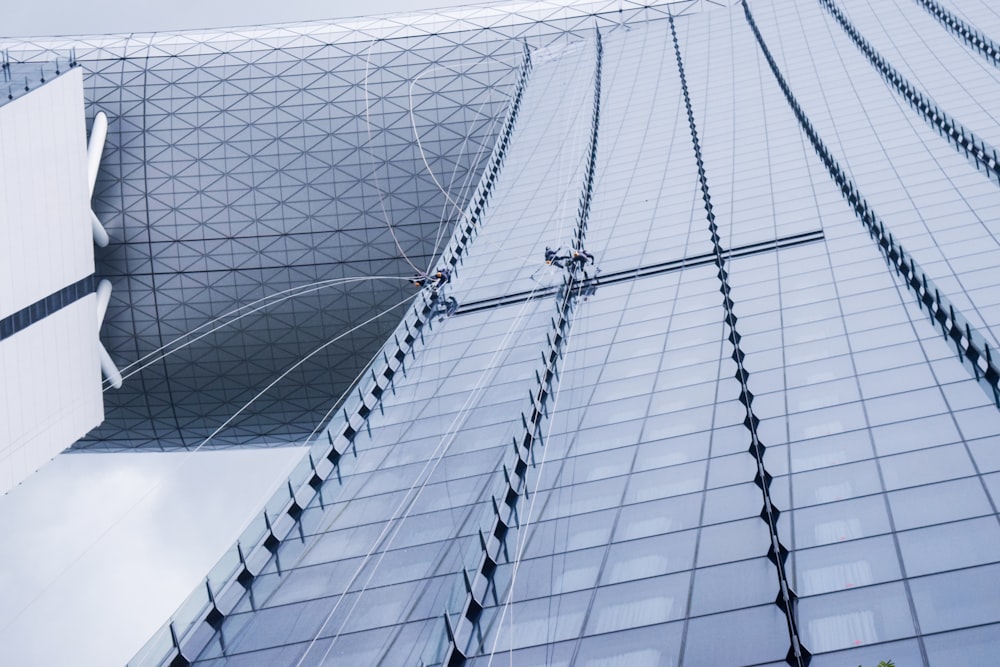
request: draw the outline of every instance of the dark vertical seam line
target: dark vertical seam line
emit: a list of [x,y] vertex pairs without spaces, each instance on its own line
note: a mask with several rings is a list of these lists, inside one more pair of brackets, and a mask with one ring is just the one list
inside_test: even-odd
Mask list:
[[940,136],[955,146],[957,152],[965,152],[966,158],[973,161],[978,172],[981,163],[985,174],[991,181],[995,178],[1000,186],[1000,164],[998,160],[996,148],[979,139],[954,118],[949,116],[926,95],[912,84],[901,74],[864,38],[832,0],[818,0],[822,7],[829,12],[886,82],[893,89],[907,102],[909,106],[937,131]]
[[1000,47],[983,33],[948,10],[934,0],[914,0],[929,13],[945,28],[961,39],[966,46],[982,55],[987,61],[996,67],[1000,68]]
[[[528,487],[527,472],[534,445],[543,441],[542,422],[548,416],[548,405],[560,362],[565,354],[567,338],[572,325],[571,314],[581,292],[576,274],[579,270],[571,263],[572,269],[564,276],[557,298],[557,313],[547,335],[548,350],[542,352],[543,366],[541,374],[536,371],[536,385],[531,394],[530,415],[521,414],[522,429],[520,439],[514,437],[513,445],[516,458],[512,464],[513,475],[506,464],[502,465],[506,488],[500,500],[491,495],[493,518],[489,534],[480,534],[481,551],[478,569],[472,577],[463,569],[466,597],[458,622],[454,624],[449,613],[445,612],[444,617],[447,645],[442,663],[446,667],[460,667],[465,665],[470,653],[483,654],[488,635],[479,626],[488,591],[492,588],[497,600],[494,576],[511,527],[519,528],[518,505],[522,497],[526,497]],[[596,56],[591,129],[587,149],[587,163],[579,201],[573,246],[582,250],[593,196],[600,111],[603,47],[600,31],[595,26]]]
[[993,361],[989,345],[933,283],[912,257],[906,255],[901,245],[886,228],[884,221],[876,214],[820,138],[793,95],[758,29],[746,0],[741,0],[746,19],[773,74],[800,126],[856,216],[862,223],[890,266],[914,294],[920,307],[926,306],[930,321],[941,327],[942,334],[954,342],[959,358],[969,364],[976,378],[993,399],[996,406],[1000,410],[1000,371]]
[[776,526],[781,512],[772,503],[769,488],[772,477],[767,471],[764,464],[765,447],[760,441],[757,431],[759,420],[753,411],[752,404],[753,396],[748,387],[749,374],[743,364],[745,356],[740,345],[741,338],[736,329],[737,318],[734,313],[727,273],[725,254],[721,245],[712,205],[691,102],[673,16],[668,17],[698,172],[698,179],[712,241],[725,314],[724,320],[730,331],[728,338],[734,348],[732,357],[737,367],[735,376],[741,387],[739,399],[744,406],[746,414],[744,425],[750,433],[751,441],[749,452],[757,462],[757,472],[754,481],[761,490],[763,502],[760,517],[767,524],[770,535],[770,546],[767,556],[775,566],[779,587],[775,602],[785,615],[790,644],[786,659],[790,664],[807,667],[811,656],[799,641],[796,613],[797,597],[789,584],[784,566],[788,551],[780,541]]

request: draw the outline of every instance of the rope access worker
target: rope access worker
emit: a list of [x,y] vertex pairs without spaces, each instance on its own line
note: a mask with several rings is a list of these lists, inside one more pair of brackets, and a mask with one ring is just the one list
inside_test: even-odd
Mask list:
[[569,258],[577,268],[583,269],[588,263],[593,264],[596,262],[593,254],[582,248],[579,250],[574,250]]
[[558,254],[560,249],[553,249],[547,246],[546,247],[544,256],[546,264],[554,265],[560,268],[565,268],[563,261],[569,258],[569,256],[561,256]]
[[419,275],[408,280],[417,287],[421,287],[429,283],[432,291],[436,292],[444,285],[451,281],[451,270],[445,267],[441,267],[437,271],[430,275],[425,274]]
[[444,267],[440,267],[430,278],[432,291],[436,292],[446,284],[450,282],[451,276],[451,269]]

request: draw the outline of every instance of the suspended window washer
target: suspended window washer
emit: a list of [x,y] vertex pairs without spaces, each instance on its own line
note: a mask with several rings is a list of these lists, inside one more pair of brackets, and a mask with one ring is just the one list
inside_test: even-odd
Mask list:
[[575,267],[582,269],[588,264],[595,264],[595,259],[593,254],[581,248],[581,249],[573,251],[570,257]]
[[546,264],[550,265],[554,265],[560,268],[565,268],[564,261],[569,258],[569,255],[561,256],[559,254],[560,248],[554,249],[547,246],[546,247],[544,256]]
[[442,267],[432,274],[421,274],[409,279],[410,283],[417,287],[422,287],[428,284],[435,293],[444,285],[451,281],[451,270],[445,267]]

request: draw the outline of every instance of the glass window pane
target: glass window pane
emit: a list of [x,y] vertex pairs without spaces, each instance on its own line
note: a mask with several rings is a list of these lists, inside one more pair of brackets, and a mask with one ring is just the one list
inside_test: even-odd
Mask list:
[[[585,667],[660,667],[676,664],[682,638],[683,622],[677,622],[583,638],[580,645],[578,665]],[[528,663],[514,661],[518,665],[524,665]],[[537,664],[551,664],[546,661]]]
[[804,645],[814,654],[911,636],[915,631],[904,588],[901,582],[812,597],[801,598],[799,604],[799,621]]
[[758,607],[690,619],[688,626],[688,634],[683,656],[683,665],[741,665],[783,660],[789,647],[786,617],[775,603]]
[[597,590],[586,631],[588,635],[638,627],[683,618],[689,589],[690,571],[658,578],[602,587]]
[[801,596],[813,595],[863,586],[899,579],[901,575],[895,543],[890,535],[846,542],[827,546],[795,551],[793,557],[797,593]]
[[1000,654],[1000,624],[946,633],[924,638],[929,661],[933,665],[986,665],[996,660],[996,656]]
[[888,494],[891,509],[896,529],[901,530],[994,513],[978,476],[936,484],[921,486],[894,492]]
[[776,567],[765,557],[696,570],[691,602],[691,615],[708,614],[773,602],[778,597],[779,587]]
[[696,531],[685,531],[638,540],[616,543],[610,547],[602,580],[606,584],[650,577],[690,569],[693,565],[696,536]]
[[792,514],[795,544],[798,549],[867,537],[889,532],[890,524],[883,497],[878,495],[794,510]]
[[912,530],[899,533],[898,540],[907,574],[915,576],[988,563],[1000,560],[1000,527],[995,516],[982,518]]
[[1000,565],[991,565],[913,579],[910,583],[918,618],[923,632],[929,633],[1000,621]]

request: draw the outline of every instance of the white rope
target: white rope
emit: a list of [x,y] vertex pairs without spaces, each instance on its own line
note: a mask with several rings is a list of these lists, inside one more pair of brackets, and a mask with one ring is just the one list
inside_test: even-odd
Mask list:
[[[497,629],[491,649],[487,666],[491,665],[497,646],[503,621],[511,604],[518,571],[527,539],[529,529],[531,525],[535,502],[538,496],[538,491],[550,447],[548,445],[555,422],[555,418],[562,382],[563,373],[567,371],[563,371],[557,374],[557,384],[553,399],[552,409],[549,413],[549,425],[542,448],[542,457],[537,470],[534,487],[523,527],[519,527],[515,553],[515,558],[512,572],[511,581],[501,614],[496,624]],[[574,320],[569,319],[566,335],[567,345],[564,355],[568,350],[568,343]],[[513,626],[514,618],[511,614],[509,637],[513,643]],[[513,646],[511,646],[511,661],[512,657]],[[568,300],[564,307],[568,307]]]
[[[188,332],[177,337],[126,366],[122,369],[125,373],[123,379],[130,377],[135,374],[207,336],[238,321],[243,318],[286,300],[318,291],[324,288],[358,282],[380,280],[393,280],[408,281],[406,277],[384,276],[365,276],[324,280],[298,286],[265,296],[230,311],[211,320]],[[213,328],[151,360],[147,360],[180,341],[213,324],[253,306],[257,306],[246,312]],[[109,389],[111,385],[106,385],[104,391]]]
[[[458,426],[481,395],[490,374],[498,368],[501,355],[505,356],[511,352],[507,347],[511,337],[524,318],[528,305],[532,302],[535,290],[522,305],[503,338],[494,351],[486,367],[460,409],[453,418],[439,442],[420,470],[401,501],[385,524],[339,596],[296,665],[301,666],[346,596],[382,542],[389,535],[376,563],[363,586],[355,597],[352,605],[320,660],[318,664],[323,664],[346,625],[381,562],[423,490],[452,444],[458,432]],[[433,463],[433,468],[427,471]]]
[[[463,72],[447,65],[437,65],[426,69],[421,72],[411,81],[408,91],[408,113],[410,118],[411,128],[420,154],[426,170],[431,179],[447,200],[442,215],[442,220],[439,224],[439,235],[436,241],[428,271],[433,265],[440,239],[440,230],[447,215],[447,205],[450,204],[455,212],[468,223],[468,217],[465,212],[464,205],[455,200],[449,192],[453,182],[449,184],[449,190],[446,190],[436,177],[425,152],[417,126],[413,100],[413,91],[415,86],[424,75],[440,69],[445,69],[462,76],[473,70],[477,65],[474,64]],[[459,149],[459,155],[474,131],[470,128],[463,141],[462,145]],[[476,111],[476,115],[481,115],[482,108],[490,101],[487,97]],[[483,140],[477,153],[475,164],[478,160],[486,144]],[[452,179],[457,171],[459,162],[456,160]],[[486,61],[489,57],[484,55],[480,61]],[[504,76],[508,76],[513,72],[509,72]],[[494,126],[497,120],[494,116]],[[484,139],[490,135],[486,133]]]
[[378,167],[371,149],[372,137],[372,126],[370,118],[370,100],[368,83],[369,79],[371,50],[376,42],[373,38],[369,45],[366,55],[364,82],[365,110],[365,116],[367,131],[367,151],[372,167],[372,174],[375,188],[378,193],[378,202],[386,224],[398,250],[403,258],[413,269],[417,274],[424,275],[422,271],[409,259],[401,245],[393,227],[384,203],[384,193],[381,187],[378,174]]
[[187,452],[173,468],[169,468],[129,507],[89,543],[79,554],[56,573],[47,584],[4,625],[0,630],[4,630],[8,627],[39,600],[70,568],[78,562],[127,517],[131,515],[144,500],[157,491],[167,477],[174,474],[190,461],[192,457],[224,428],[282,379],[318,352],[348,335],[358,328],[364,326],[404,304],[417,295],[412,295],[321,345],[291,366],[252,398],[195,448]]
[[[444,226],[447,205],[443,205],[442,210],[442,217],[435,237],[435,241],[431,256],[431,260],[428,265],[428,271],[439,259],[439,250],[446,235]],[[467,172],[463,183],[460,187],[458,197],[459,201],[466,201],[469,193],[475,184],[473,179],[477,172],[470,168]],[[487,145],[486,139],[494,135],[490,132],[486,132],[474,159],[470,164],[479,165],[483,152]],[[453,185],[459,162],[457,162],[453,171],[452,181],[449,185],[449,190]],[[503,120],[499,114],[493,121],[494,127]],[[459,213],[467,219],[462,208]],[[471,136],[471,129],[466,138],[466,142]]]

